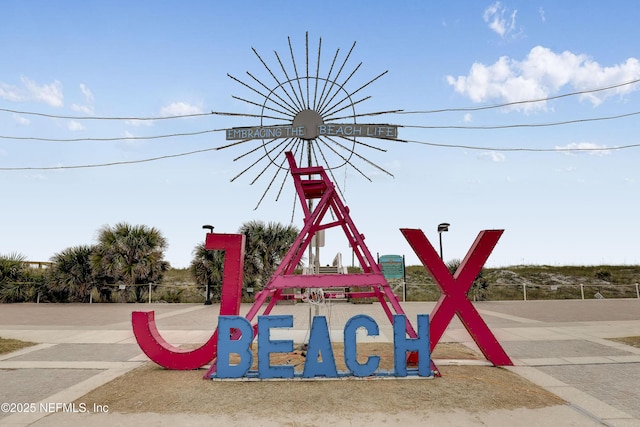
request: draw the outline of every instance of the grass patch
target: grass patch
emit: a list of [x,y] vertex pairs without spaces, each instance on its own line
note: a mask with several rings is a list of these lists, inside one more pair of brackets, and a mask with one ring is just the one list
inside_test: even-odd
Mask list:
[[[279,414],[324,414],[328,411],[339,414],[383,412],[389,414],[410,412],[459,410],[476,411],[499,409],[538,408],[563,404],[563,400],[506,369],[483,366],[440,366],[442,377],[431,380],[394,380],[360,381],[355,380],[298,382],[294,381],[235,382],[202,380],[204,369],[189,371],[170,371],[150,362],[92,391],[78,400],[90,407],[95,403],[108,406],[110,411],[122,413],[193,413],[237,416],[239,411],[246,415],[268,419]],[[434,357],[446,359],[479,358],[478,354],[458,343],[443,343],[437,347]],[[392,345],[388,343],[358,345],[365,355],[372,352],[381,356],[383,369],[392,366]],[[300,362],[297,354],[290,354],[285,360],[271,361],[280,364],[296,364]],[[338,369],[342,365],[340,344],[335,343],[334,350]]]
[[618,342],[631,346],[638,348],[640,348],[640,336],[631,336],[629,337],[611,338],[608,340]]
[[0,354],[4,354],[9,353],[28,347],[35,345],[36,343],[17,340],[15,339],[7,339],[0,337]]

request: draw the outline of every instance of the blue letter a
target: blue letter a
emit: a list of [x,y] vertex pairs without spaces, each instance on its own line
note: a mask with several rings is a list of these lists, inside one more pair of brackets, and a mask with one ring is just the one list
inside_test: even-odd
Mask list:
[[[331,344],[327,322],[325,316],[315,316],[313,319],[310,336],[303,373],[303,377],[307,378],[321,376],[334,378],[337,377],[337,370],[333,350]],[[322,358],[322,362],[318,361],[320,355]]]

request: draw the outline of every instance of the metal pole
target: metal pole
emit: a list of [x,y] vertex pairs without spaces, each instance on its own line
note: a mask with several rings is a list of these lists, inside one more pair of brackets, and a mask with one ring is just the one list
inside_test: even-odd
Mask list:
[[406,268],[405,257],[403,254],[403,283],[402,281],[403,289],[403,302],[406,302],[407,295],[406,282]]
[[[207,281],[206,288],[206,299],[204,305],[212,305],[211,299],[210,296],[210,285],[209,281]],[[213,233],[214,226],[210,225],[204,225],[203,224],[202,229],[208,229],[209,231],[208,235],[209,234]],[[151,296],[150,298],[150,303],[151,301]],[[206,243],[206,238],[205,241]]]
[[580,284],[581,296],[582,300],[584,300],[584,288],[583,284]]
[[640,299],[639,283],[635,283],[637,298],[638,299]]
[[[309,244],[308,251],[308,262],[310,274],[317,274],[315,267],[316,262],[315,262],[313,254],[313,245]],[[312,157],[311,153],[312,143],[310,139],[307,144],[307,166],[311,168],[312,162]],[[308,206],[309,212],[313,213],[313,200],[308,198]],[[318,240],[317,233],[316,234],[315,239]],[[312,268],[312,260],[314,261]],[[310,312],[310,320],[311,318],[311,310]],[[316,256],[317,259],[317,253]]]
[[149,292],[148,290],[149,296],[149,304],[151,304],[152,296],[152,290],[151,283],[149,283]]
[[212,305],[212,302],[210,296],[210,284],[211,283],[207,282],[206,289],[206,299],[204,305]]
[[527,301],[526,286],[526,284],[523,284],[523,293],[524,301]]
[[442,237],[442,232],[439,232],[439,238],[440,256],[441,260],[443,260],[443,254]]

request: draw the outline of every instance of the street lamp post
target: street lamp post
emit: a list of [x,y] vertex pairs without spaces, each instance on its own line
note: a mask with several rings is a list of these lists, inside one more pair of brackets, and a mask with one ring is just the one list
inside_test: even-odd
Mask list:
[[438,233],[439,235],[440,255],[441,260],[443,260],[443,253],[442,238],[442,234],[443,232],[447,232],[450,225],[449,223],[440,223],[437,228]]
[[[204,305],[212,305],[212,303],[210,295],[210,284],[208,280],[207,279],[206,290],[206,299]],[[210,225],[204,225],[203,224],[202,229],[208,229],[210,234],[213,232],[214,226]]]

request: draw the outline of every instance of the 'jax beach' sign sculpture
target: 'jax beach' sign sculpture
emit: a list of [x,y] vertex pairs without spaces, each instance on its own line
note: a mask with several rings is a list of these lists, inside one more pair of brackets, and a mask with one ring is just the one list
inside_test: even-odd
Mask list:
[[[174,346],[163,339],[156,326],[153,311],[132,313],[133,332],[140,347],[151,360],[168,369],[189,370],[198,368],[218,359],[205,374],[204,378],[221,377],[216,371],[222,368],[222,377],[244,375],[249,359],[246,347],[257,335],[259,352],[259,369],[266,378],[276,375],[291,375],[291,368],[268,366],[268,353],[288,351],[291,342],[273,342],[265,331],[273,327],[287,327],[291,322],[285,317],[267,317],[278,300],[295,298],[295,294],[283,293],[284,289],[301,288],[323,288],[327,297],[332,298],[331,288],[348,288],[347,298],[373,298],[378,300],[389,320],[394,326],[396,375],[402,376],[404,371],[399,355],[403,352],[412,352],[408,362],[418,363],[418,375],[430,375],[424,367],[427,362],[437,376],[437,367],[428,359],[454,316],[457,315],[486,358],[498,367],[513,364],[485,322],[466,296],[504,230],[487,230],[481,231],[455,273],[451,273],[420,229],[404,229],[400,230],[424,266],[431,274],[442,293],[428,320],[418,317],[418,333],[406,317],[398,298],[393,292],[383,275],[380,267],[364,243],[364,235],[359,233],[349,214],[349,210],[342,202],[322,166],[298,167],[292,154],[287,152],[289,167],[304,214],[304,224],[294,243],[268,282],[257,295],[254,303],[244,318],[239,318],[244,260],[244,235],[212,233],[206,235],[205,247],[210,250],[225,250],[225,255],[220,310],[220,324],[206,343],[195,349],[182,349]],[[364,273],[348,274],[295,275],[294,271],[316,231],[341,226]],[[315,336],[304,376],[333,376],[335,368],[324,356],[330,354],[326,322],[314,319]],[[349,352],[348,360],[355,349],[354,330],[363,327],[372,335],[377,329],[366,317],[356,316],[345,330],[345,345]],[[372,356],[364,366],[352,361],[348,366],[353,375],[372,374],[377,359]],[[237,350],[247,355],[236,368],[229,364],[228,354]],[[311,198],[317,200],[317,205],[311,210],[308,202]],[[312,357],[322,352],[322,363]],[[330,210],[330,222],[322,222]],[[425,348],[425,340],[429,341],[429,352]],[[257,322],[252,323],[261,310]]]

